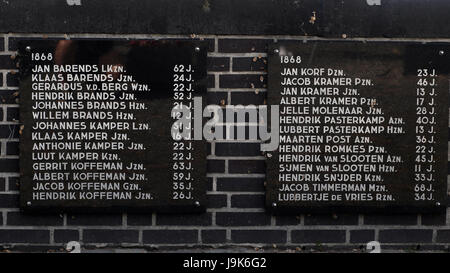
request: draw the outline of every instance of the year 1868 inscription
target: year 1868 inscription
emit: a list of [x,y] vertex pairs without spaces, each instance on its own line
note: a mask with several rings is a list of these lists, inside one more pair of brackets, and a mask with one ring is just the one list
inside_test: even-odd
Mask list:
[[[170,130],[179,116],[172,113],[172,107],[191,107],[194,96],[202,96],[206,91],[206,47],[201,43],[186,41],[168,41],[56,40],[21,41],[19,48],[20,82],[20,119],[22,125],[20,135],[20,181],[21,205],[25,209],[111,210],[134,209],[168,211],[199,211],[204,210],[206,170],[206,147],[204,142],[179,137]],[[182,130],[193,130],[188,126]]]
[[329,212],[343,210],[365,211],[391,208],[400,211],[434,210],[445,207],[447,183],[448,102],[450,61],[450,46],[441,44],[388,43],[375,42],[336,42],[312,41],[305,43],[287,43],[273,44],[269,50],[269,84],[268,101],[270,105],[280,105],[279,121],[280,141],[278,149],[267,156],[267,206],[276,212],[319,211]]

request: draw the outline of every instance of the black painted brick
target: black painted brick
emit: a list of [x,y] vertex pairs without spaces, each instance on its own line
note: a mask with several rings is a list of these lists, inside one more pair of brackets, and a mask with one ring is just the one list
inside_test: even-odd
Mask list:
[[8,180],[9,191],[18,191],[19,189],[19,177],[9,177]]
[[431,242],[432,238],[432,230],[408,229],[392,229],[388,230],[380,230],[379,235],[379,241],[382,243],[427,243]]
[[270,215],[260,212],[216,212],[216,224],[222,226],[253,226],[270,225]]
[[207,180],[207,191],[212,191],[213,189],[213,179],[212,177],[208,177]]
[[214,88],[215,86],[215,76],[213,74],[209,74],[207,75],[206,84],[207,88]]
[[19,119],[19,108],[17,107],[8,107],[7,110],[6,120],[9,121],[18,121]]
[[[4,113],[3,108],[0,108],[0,121],[3,121]],[[1,96],[0,98],[1,100]]]
[[191,226],[204,226],[211,225],[212,219],[211,213],[204,213],[200,214],[183,214],[179,215],[163,214],[157,214],[156,217],[156,225],[165,225],[169,226],[173,225],[177,225],[184,226],[182,225]]
[[[17,125],[0,125],[0,138],[18,138],[19,136],[19,126]],[[1,170],[1,163],[0,165],[0,172],[5,172]]]
[[263,195],[252,195],[240,194],[238,195],[232,195],[231,198],[231,207],[236,208],[259,208],[264,207],[265,201],[265,196]]
[[122,223],[122,215],[120,214],[69,214],[67,217],[67,225],[75,225],[98,226],[114,226],[121,225]]
[[259,56],[257,57],[234,57],[233,59],[233,63],[232,70],[236,72],[237,71],[266,71],[267,69],[267,59],[264,57]]
[[437,230],[437,234],[436,241],[439,243],[450,243],[450,229],[446,229],[448,230]]
[[245,74],[223,74],[225,75],[220,75],[219,82],[220,88],[266,88],[267,77],[265,75]]
[[260,192],[264,191],[264,179],[262,178],[247,178],[243,177],[241,178],[217,178],[217,191],[237,191]]
[[[15,208],[19,207],[19,195],[17,194],[0,194],[0,207],[3,208]],[[1,165],[1,161],[0,163]]]
[[223,160],[207,160],[207,169],[208,173],[223,173],[225,170],[225,161]]
[[286,231],[280,230],[231,230],[231,238],[233,242],[238,243],[264,243],[268,244],[281,243],[285,243],[286,241],[287,235]]
[[324,214],[315,214],[311,215],[305,215],[305,225],[357,225],[358,223],[358,215],[356,214],[338,214],[334,215]]
[[382,214],[384,215],[378,214],[370,214],[364,216],[364,224],[369,225],[416,225],[417,223],[417,215],[413,214],[403,214],[405,215],[393,214],[388,215]]
[[216,143],[215,148],[215,155],[220,156],[255,156],[262,155],[262,154],[260,150],[260,143]]
[[208,194],[207,197],[207,204],[208,208],[220,208],[227,207],[227,196],[223,194]]
[[301,217],[298,215],[279,215],[281,216],[276,216],[275,220],[277,226],[295,225],[299,225],[301,221]]
[[257,92],[259,93],[251,92],[231,92],[231,102],[229,102],[233,105],[264,105],[266,97],[266,92]]
[[[16,90],[0,90],[0,103],[9,104],[15,104],[17,96],[15,96],[15,93],[19,91]],[[0,86],[1,84],[1,73],[0,75]]]
[[54,233],[54,239],[55,243],[66,243],[72,241],[79,241],[79,231],[77,230],[69,230],[63,229],[65,230],[55,230]]
[[4,51],[5,50],[4,45],[4,38],[0,38],[0,51]]
[[152,225],[152,214],[127,214],[127,224],[131,226],[148,226]]
[[0,172],[19,172],[19,160],[17,159],[0,159]]
[[446,224],[446,213],[444,212],[445,213],[435,214],[423,214],[422,217],[422,225],[427,225],[425,226],[432,225],[441,225],[445,226]]
[[15,141],[13,142],[7,142],[6,145],[6,154],[9,155],[19,155],[19,142]]
[[218,51],[226,53],[239,53],[254,52],[258,52],[265,53],[267,50],[267,44],[273,40],[265,39],[219,39],[218,44]]
[[0,177],[0,191],[5,191],[5,189],[6,179],[4,177]]
[[207,62],[207,71],[229,71],[230,67],[229,65],[230,63],[230,58],[226,57],[208,57]]
[[0,55],[0,69],[15,69],[16,67],[14,62],[10,55]]
[[197,230],[143,230],[143,243],[148,244],[176,244],[197,243],[198,241],[198,234]]
[[139,231],[135,230],[115,230],[93,229],[83,230],[83,242],[86,243],[137,243],[139,236]]
[[261,160],[230,160],[229,163],[229,173],[245,173],[249,174],[258,173],[265,173],[265,161]]
[[37,229],[29,230],[18,230],[7,229],[3,230],[0,230],[0,243],[26,243],[30,244],[35,243],[49,243],[50,237],[49,230],[35,230]]
[[8,212],[7,217],[7,225],[12,226],[58,226],[63,225],[63,218],[61,215],[47,214],[44,215],[40,214],[26,214],[19,212]]
[[7,81],[6,79],[7,86],[12,87],[17,87],[19,85],[18,74],[16,73],[8,73],[7,76]]
[[294,243],[344,243],[346,238],[346,232],[343,230],[293,230],[291,234],[291,241]]
[[221,243],[225,243],[226,241],[226,230],[202,230],[201,233],[202,243],[211,244]]
[[207,95],[207,104],[210,105],[212,104],[217,105],[224,105],[228,104],[228,93],[226,92],[208,92]]
[[351,230],[350,233],[350,242],[353,243],[367,243],[374,240],[375,236],[375,231],[373,230]]

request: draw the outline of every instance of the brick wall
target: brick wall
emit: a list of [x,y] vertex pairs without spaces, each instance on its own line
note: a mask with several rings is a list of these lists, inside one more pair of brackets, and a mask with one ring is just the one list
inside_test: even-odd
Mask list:
[[208,208],[206,213],[197,215],[131,214],[43,214],[25,215],[18,210],[19,182],[18,134],[20,127],[18,120],[19,93],[16,75],[17,70],[12,59],[15,53],[17,39],[50,37],[65,38],[102,38],[159,39],[164,38],[203,39],[209,44],[208,61],[208,102],[215,104],[263,104],[265,100],[267,67],[266,52],[267,44],[277,39],[292,39],[301,41],[304,37],[205,36],[141,35],[48,35],[2,34],[0,38],[0,214],[0,247],[21,250],[60,250],[68,241],[77,240],[86,248],[106,247],[111,248],[124,247],[148,249],[180,249],[206,247],[244,247],[252,250],[263,247],[272,250],[292,249],[297,251],[306,250],[363,250],[368,241],[379,240],[383,249],[422,250],[448,250],[450,242],[450,210],[443,214],[435,215],[407,214],[403,215],[379,214],[306,214],[287,216],[272,216],[264,211],[264,197],[265,163],[257,142],[218,141],[211,143],[211,152],[208,156]]

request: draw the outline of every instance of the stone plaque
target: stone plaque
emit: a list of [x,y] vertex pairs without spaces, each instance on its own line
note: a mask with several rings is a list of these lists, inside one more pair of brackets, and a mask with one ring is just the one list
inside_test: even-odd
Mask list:
[[191,133],[193,126],[186,126],[173,133],[172,128],[183,113],[172,113],[172,108],[183,105],[192,109],[194,97],[204,97],[206,90],[206,46],[201,42],[170,40],[159,41],[147,40],[25,40],[20,42],[18,55],[20,80],[20,188],[22,208],[32,210],[40,209],[94,211],[154,210],[168,212],[192,212],[204,210],[206,189],[206,142],[188,137],[180,137],[182,132]]
[[405,212],[434,211],[446,207],[447,190],[448,134],[448,104],[450,61],[450,45],[434,43],[422,44],[405,42],[309,41],[275,43],[269,47],[268,105],[279,105],[279,127],[280,137],[278,149],[267,154],[267,207],[276,212],[288,212],[381,211],[386,212],[401,211]]

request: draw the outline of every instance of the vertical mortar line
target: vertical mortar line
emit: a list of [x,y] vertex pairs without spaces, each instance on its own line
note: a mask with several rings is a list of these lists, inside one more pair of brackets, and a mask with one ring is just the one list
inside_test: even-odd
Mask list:
[[229,193],[226,194],[227,198],[227,208],[231,208],[231,194]]
[[216,226],[216,211],[213,211],[211,214],[211,219],[212,217],[211,221],[212,219],[211,226]]
[[138,233],[138,243],[141,245],[143,245],[143,232],[142,228],[139,228]]
[[420,226],[422,225],[422,214],[419,213],[417,216],[417,225]]
[[212,190],[213,192],[217,192],[217,177],[213,177],[213,181]]
[[450,207],[448,207],[447,210],[446,219],[446,223],[444,224],[449,225],[450,223]]
[[198,241],[196,241],[200,244],[204,243],[202,241],[201,231],[199,228],[197,231]]
[[225,166],[224,174],[229,174],[228,165],[229,167],[228,160],[228,159],[223,160],[226,162],[224,162]]
[[226,227],[226,240],[227,242],[231,242],[231,229],[230,227]]
[[230,105],[232,104],[231,95],[231,91],[227,91],[227,104]]
[[2,214],[3,226],[6,226],[7,222],[7,212],[3,211],[2,210]]
[[430,242],[435,243],[436,243],[437,231],[438,230],[434,229],[432,231],[432,241]]
[[155,226],[156,224],[156,213],[153,212],[152,215],[152,224],[150,225]]
[[292,230],[291,228],[287,228],[286,231],[287,232],[286,237],[286,242],[287,244],[291,244],[292,243],[291,234]]
[[345,231],[346,233],[345,244],[350,244],[350,231],[348,227]]
[[218,39],[219,39],[216,35],[214,38],[214,52],[217,53],[218,53]]
[[364,224],[364,216],[363,214],[359,214],[358,217],[358,226],[363,226]]
[[10,177],[6,177],[5,180],[5,192],[8,192],[9,190]]
[[379,229],[377,226],[374,230],[375,234],[374,235],[374,239],[375,241],[379,241]]
[[233,58],[235,57],[230,56],[229,59],[229,72],[233,72],[233,68],[232,70],[233,64]]
[[127,227],[127,213],[123,213],[122,216],[122,227],[125,228]]
[[0,157],[2,157],[6,156],[6,150],[7,144],[6,146],[6,141],[1,141],[0,144],[1,148],[0,146],[1,150]]
[[50,240],[50,245],[54,245],[54,228],[49,228]]
[[63,226],[67,226],[67,213],[64,213],[63,216]]
[[7,72],[3,71],[5,72],[2,72],[3,78],[2,86],[3,88],[7,86],[7,79],[6,75],[7,77]]

